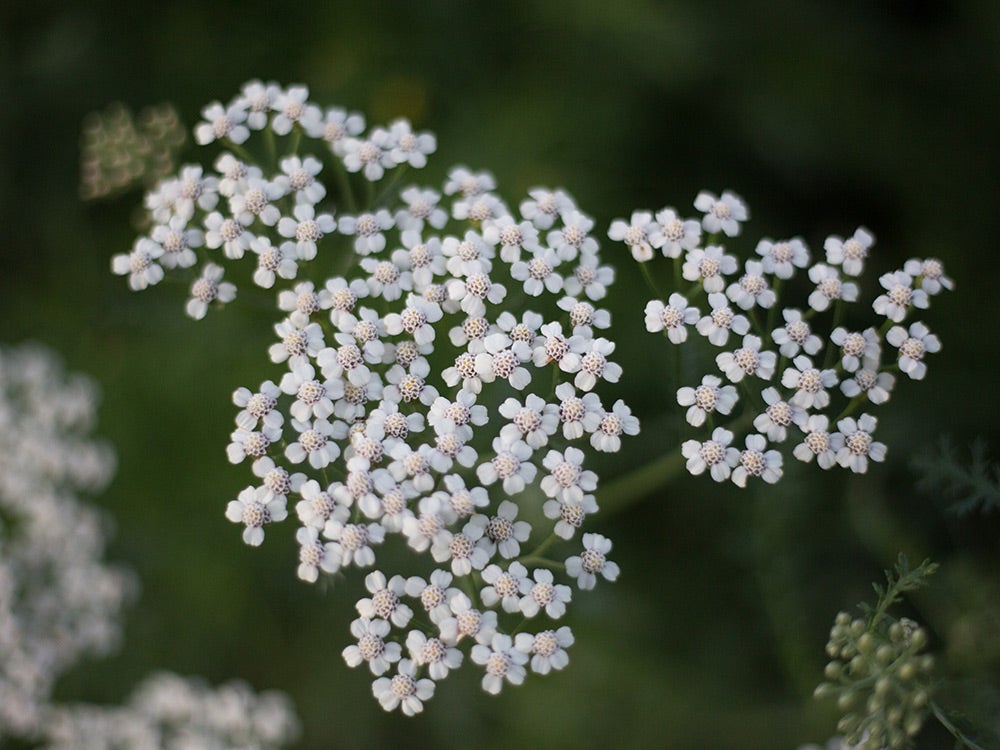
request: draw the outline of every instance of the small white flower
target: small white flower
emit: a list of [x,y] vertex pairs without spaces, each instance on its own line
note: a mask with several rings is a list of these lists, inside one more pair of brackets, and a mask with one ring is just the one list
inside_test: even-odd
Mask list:
[[266,488],[249,486],[239,493],[238,498],[228,503],[225,514],[227,519],[235,523],[245,524],[243,539],[246,544],[258,547],[264,540],[264,526],[272,522],[279,522],[287,518],[286,501],[284,497],[274,496]]
[[315,105],[308,103],[308,89],[304,86],[292,86],[276,95],[271,107],[276,113],[271,122],[271,128],[277,135],[286,135],[291,132],[292,128],[297,124],[307,131],[316,129],[322,118],[321,110]]
[[620,219],[613,221],[608,232],[609,238],[615,241],[624,242],[629,248],[635,260],[639,262],[647,262],[653,258],[654,250],[654,242],[659,246],[660,242],[661,230],[659,226],[653,219],[652,213],[645,211],[637,211],[632,214],[628,223]]
[[601,575],[607,580],[612,582],[616,580],[620,571],[619,566],[606,558],[612,547],[611,540],[601,535],[594,533],[588,533],[583,535],[582,541],[584,549],[580,555],[575,555],[565,559],[566,574],[577,579],[577,584],[580,589],[585,590],[594,588],[597,581],[597,575]]
[[272,203],[284,195],[284,190],[282,186],[274,183],[270,183],[258,177],[250,176],[229,199],[229,205],[232,216],[244,226],[249,226],[258,218],[265,226],[274,226],[278,221],[281,215],[279,209]]
[[772,274],[780,279],[790,279],[794,274],[795,268],[805,268],[810,262],[809,252],[801,238],[794,238],[790,240],[774,242],[768,239],[763,239],[758,243],[755,252],[762,257],[762,264],[764,272]]
[[491,191],[496,188],[496,181],[492,174],[485,172],[474,173],[462,166],[455,166],[449,171],[448,178],[444,186],[444,192],[448,195],[460,194],[464,197],[470,197]]
[[330,493],[321,489],[319,483],[315,480],[308,480],[301,485],[299,493],[303,500],[296,504],[295,510],[301,522],[306,526],[322,530],[331,517],[345,523],[350,513],[348,508],[339,504]]
[[192,248],[202,247],[205,240],[204,233],[199,229],[186,227],[186,220],[178,216],[173,216],[166,225],[161,224],[154,227],[150,235],[152,240],[161,246],[163,252],[160,262],[164,268],[188,268],[194,266],[197,261],[197,257]]
[[686,416],[688,423],[696,427],[704,423],[708,414],[716,412],[724,415],[728,415],[739,399],[734,385],[728,385],[720,387],[722,382],[720,377],[705,374],[700,385],[696,387],[681,387],[677,392],[677,398],[679,405],[689,407]]
[[677,292],[671,294],[666,305],[658,300],[650,300],[645,307],[645,323],[647,331],[654,333],[662,331],[666,333],[668,339],[675,344],[684,343],[687,339],[687,326],[695,324],[699,319],[700,313],[697,307],[688,305],[685,297]]
[[543,460],[543,466],[550,472],[540,481],[540,487],[546,496],[557,499],[561,502],[582,502],[585,493],[593,492],[597,485],[597,475],[592,471],[582,469],[584,453],[577,448],[569,447],[563,452],[549,451]]
[[534,580],[524,579],[522,586],[523,596],[520,601],[519,607],[524,617],[534,617],[543,610],[550,619],[557,619],[562,617],[566,610],[566,605],[571,599],[572,593],[570,587],[563,584],[557,584],[551,571],[544,569],[536,569],[533,574]]
[[925,309],[930,305],[928,294],[922,289],[913,289],[913,278],[902,270],[897,272],[882,275],[879,280],[880,284],[887,290],[885,294],[876,297],[873,303],[873,309],[877,314],[886,316],[889,320],[898,323],[905,318],[910,307]]
[[294,155],[281,160],[280,165],[283,174],[276,176],[273,182],[282,189],[283,194],[295,194],[297,204],[307,203],[313,205],[318,203],[326,196],[326,190],[322,183],[316,179],[322,168],[320,161],[314,157],[308,155],[304,160]]
[[592,301],[603,299],[606,295],[608,286],[613,283],[615,276],[614,269],[610,266],[600,266],[596,253],[582,253],[572,275],[565,278],[563,290],[566,294],[577,297],[582,294]]
[[799,310],[791,308],[782,309],[782,315],[785,321],[785,325],[772,331],[772,340],[779,345],[779,352],[783,357],[792,358],[799,354],[800,349],[812,356],[819,352],[823,345],[822,339],[813,334],[809,325]]
[[331,214],[325,213],[317,216],[313,204],[301,203],[294,208],[294,219],[290,217],[282,217],[278,223],[278,231],[281,236],[295,240],[298,257],[303,260],[313,260],[317,254],[317,244],[325,235],[336,231],[336,223]]
[[723,352],[717,355],[716,362],[718,366],[733,383],[742,381],[745,376],[755,376],[764,380],[768,380],[773,376],[777,361],[777,355],[773,352],[760,350],[762,342],[758,336],[748,335],[743,338],[743,346],[733,352]]
[[482,588],[480,595],[484,606],[491,608],[499,602],[504,611],[510,613],[519,612],[521,590],[528,576],[528,571],[522,564],[515,561],[510,563],[506,571],[495,564],[488,565],[482,572],[483,583],[488,584]]
[[520,685],[524,680],[526,673],[524,665],[529,661],[529,655],[515,647],[513,640],[509,635],[498,633],[493,636],[489,647],[477,643],[471,650],[471,658],[474,663],[485,666],[486,673],[482,681],[482,689],[491,694],[499,694],[503,686],[505,680],[514,685]]
[[924,260],[912,259],[905,262],[903,270],[916,280],[917,285],[929,295],[938,294],[942,289],[951,290],[954,286],[953,280],[945,275],[943,264],[939,259],[929,258]]
[[597,512],[598,508],[594,495],[585,495],[582,501],[578,503],[561,503],[554,499],[547,500],[543,506],[543,512],[546,518],[557,521],[552,532],[563,539],[571,539],[577,529],[581,528],[586,516]]
[[852,398],[864,394],[871,403],[878,405],[887,402],[895,382],[895,376],[888,372],[879,372],[866,368],[862,368],[853,373],[852,377],[844,380],[840,386],[841,390],[847,397]]
[[238,427],[248,430],[254,429],[259,422],[272,429],[280,429],[283,423],[283,414],[277,408],[277,401],[281,394],[280,388],[271,381],[267,380],[263,382],[257,392],[251,392],[248,388],[240,387],[233,393],[233,403],[241,409],[236,418],[236,423]]
[[309,136],[315,138],[322,138],[328,144],[335,155],[343,157],[343,143],[346,138],[360,135],[365,130],[365,119],[360,113],[349,113],[341,108],[331,108],[326,110],[321,120],[304,122],[303,126]]
[[297,572],[298,577],[307,582],[313,583],[317,580],[320,569],[329,573],[336,573],[339,569],[339,558],[331,543],[324,543],[319,540],[319,530],[313,527],[300,527],[296,534],[296,539],[300,546],[299,558],[300,562]]
[[528,191],[530,199],[522,201],[519,207],[522,217],[530,221],[541,230],[548,229],[553,225],[556,218],[573,210],[574,206],[572,201],[567,194],[560,190],[551,191],[544,188],[533,188]]
[[534,252],[530,260],[525,262],[518,260],[512,263],[510,271],[512,278],[522,282],[526,294],[537,298],[546,290],[554,294],[562,290],[563,284],[563,277],[555,270],[560,261],[554,250],[547,248],[540,248]]
[[430,678],[434,680],[441,680],[446,678],[450,670],[459,668],[463,660],[462,652],[438,638],[428,636],[418,630],[411,630],[406,639],[406,645],[411,657],[416,664],[427,667]]
[[858,228],[852,237],[845,240],[837,236],[829,236],[824,243],[826,254],[827,263],[842,266],[844,273],[850,276],[858,276],[862,273],[864,261],[874,241],[873,235],[864,228]]
[[371,596],[359,600],[355,606],[361,617],[371,620],[378,618],[390,621],[397,627],[405,628],[413,616],[413,610],[408,606],[400,601],[405,592],[405,579],[401,576],[397,575],[389,579],[380,571],[374,571],[365,576],[365,586]]
[[390,153],[372,139],[366,140],[350,137],[343,139],[341,148],[343,164],[348,171],[354,173],[363,172],[365,178],[372,182],[380,180],[384,176],[385,169],[394,167],[396,164]]
[[265,424],[260,431],[256,431],[240,428],[231,433],[231,442],[226,449],[228,460],[234,464],[242,462],[247,456],[257,459],[265,456],[270,445],[281,439],[281,427],[271,427]]
[[481,483],[488,486],[498,481],[502,483],[504,492],[509,496],[523,491],[526,485],[534,480],[538,468],[530,462],[532,448],[520,440],[505,442],[497,436],[493,442],[494,458],[479,465],[476,471]]
[[722,292],[726,285],[725,277],[736,273],[738,266],[735,256],[725,255],[723,247],[711,245],[704,248],[695,248],[688,252],[682,268],[682,277],[689,281],[701,281],[707,293]]
[[452,236],[445,237],[441,244],[441,251],[446,259],[446,271],[455,277],[465,277],[478,273],[489,274],[492,268],[492,259],[496,256],[493,248],[483,240],[481,235],[473,230],[468,230],[462,239]]
[[235,144],[241,144],[249,138],[249,129],[243,124],[246,120],[247,116],[245,109],[237,104],[225,108],[218,102],[213,102],[205,107],[201,114],[205,121],[198,124],[195,128],[195,140],[200,145],[206,145],[217,140],[226,139]]
[[510,442],[522,439],[533,449],[541,448],[557,430],[559,425],[558,406],[547,403],[535,394],[527,394],[523,403],[514,398],[508,398],[498,408],[499,413],[511,422],[501,429],[500,434],[501,439]]
[[830,340],[841,348],[841,365],[846,372],[855,372],[863,365],[870,365],[878,363],[881,351],[881,340],[877,331],[873,328],[869,328],[861,332],[848,332],[844,327],[838,327],[831,332]]
[[886,333],[886,340],[899,350],[898,357],[899,369],[912,379],[919,380],[925,378],[927,367],[922,360],[926,353],[937,353],[942,348],[939,340],[922,322],[915,322],[910,325],[908,330],[900,326],[894,326]]
[[812,366],[811,359],[801,354],[793,360],[794,367],[787,367],[782,375],[781,383],[784,387],[796,389],[796,393],[789,399],[789,403],[808,410],[813,408],[822,409],[829,405],[830,396],[826,389],[830,388],[837,384],[838,380],[836,372],[831,369],[820,370]]
[[396,335],[405,332],[411,336],[417,345],[429,344],[435,339],[435,331],[433,324],[439,321],[443,315],[440,304],[429,302],[412,294],[407,297],[406,308],[400,313],[390,313],[384,317],[387,334]]
[[357,216],[342,215],[337,224],[338,233],[349,236],[354,235],[355,239],[353,246],[356,253],[363,256],[381,252],[385,247],[386,242],[384,232],[394,227],[394,221],[390,213],[385,209],[381,209],[373,213],[364,213]]
[[311,422],[292,419],[292,424],[299,433],[297,440],[288,444],[284,453],[290,462],[297,464],[307,461],[314,469],[321,469],[327,466],[339,456],[341,451],[337,441],[347,437],[348,431],[346,424],[338,421],[331,423],[327,420],[318,418]]
[[254,239],[249,248],[258,256],[258,266],[253,276],[254,282],[260,287],[269,289],[273,286],[278,276],[284,279],[294,279],[298,272],[297,259],[297,250],[294,242],[284,242],[278,247],[274,247],[268,237],[262,235]]
[[857,421],[849,417],[838,421],[838,428],[843,436],[843,446],[838,449],[836,457],[837,463],[846,468],[850,468],[854,473],[866,473],[869,460],[880,462],[884,461],[887,450],[885,444],[873,440],[872,435],[877,426],[877,419],[867,414],[863,414]]
[[659,236],[659,246],[665,258],[679,258],[685,252],[693,249],[699,244],[701,237],[701,226],[699,222],[693,219],[685,220],[680,219],[673,208],[664,208],[656,214],[655,218],[660,227]]
[[459,590],[450,586],[453,579],[452,573],[442,570],[435,570],[431,574],[428,581],[416,575],[407,579],[405,589],[407,596],[419,599],[423,608],[433,623],[439,623],[451,615],[450,602],[455,596],[462,595]]
[[254,80],[244,84],[236,103],[241,107],[248,111],[247,120],[248,127],[254,130],[262,130],[268,124],[268,117],[275,101],[281,93],[281,89],[275,84],[265,84],[258,80]]
[[706,336],[712,345],[723,346],[727,343],[730,331],[739,335],[746,335],[750,328],[749,320],[744,316],[734,312],[729,306],[726,296],[717,292],[708,295],[711,312],[700,319],[696,325],[696,329],[701,335]]
[[244,225],[234,218],[226,217],[214,210],[205,219],[205,229],[204,238],[206,247],[210,249],[223,248],[225,257],[232,259],[241,259],[256,236],[245,229]]
[[111,264],[113,273],[120,275],[129,275],[128,284],[133,291],[139,291],[156,284],[164,278],[164,270],[157,261],[162,257],[163,253],[162,247],[148,238],[137,238],[132,251],[126,254],[120,254],[113,256]]
[[555,394],[559,401],[559,416],[564,437],[568,440],[578,439],[587,433],[592,433],[599,429],[604,411],[598,396],[592,392],[585,393],[581,398],[577,396],[573,384],[569,383],[561,383],[556,387]]
[[187,314],[196,320],[201,319],[205,316],[209,305],[216,302],[222,304],[232,301],[236,296],[236,286],[231,283],[221,281],[224,271],[222,267],[212,263],[207,263],[202,270],[201,276],[195,280],[191,287],[191,297],[188,301],[185,309]]
[[758,415],[753,422],[755,428],[766,435],[767,439],[772,442],[783,442],[787,436],[787,429],[793,424],[800,425],[805,422],[807,415],[804,409],[781,399],[777,389],[770,387],[762,391],[762,396],[767,406],[764,412]]
[[495,247],[499,245],[499,256],[504,261],[511,264],[517,263],[520,259],[522,249],[533,254],[542,249],[538,239],[538,229],[528,221],[516,222],[510,215],[503,215],[497,219],[489,222],[484,226],[482,234],[483,240],[490,245]]
[[371,545],[380,544],[384,540],[385,528],[378,523],[364,524],[346,523],[332,518],[326,522],[322,535],[333,542],[332,553],[339,556],[341,568],[353,564],[359,567],[369,567],[375,563],[375,554]]
[[531,654],[531,669],[538,674],[547,674],[552,670],[560,670],[569,664],[569,657],[565,650],[574,643],[574,638],[569,627],[563,626],[556,630],[545,630],[533,635],[528,633],[518,633],[515,637],[515,646],[520,650]]
[[381,677],[375,680],[372,685],[372,693],[384,710],[391,711],[399,707],[406,716],[412,716],[423,711],[423,702],[428,700],[433,696],[435,685],[434,681],[426,678],[416,679],[417,667],[410,659],[401,659],[398,665],[398,673],[391,678]]
[[436,137],[430,132],[414,133],[410,123],[404,119],[398,119],[391,123],[389,127],[386,147],[393,162],[398,165],[406,164],[417,169],[423,168],[427,162],[427,156],[436,150]]
[[732,469],[739,461],[739,450],[729,446],[733,438],[733,433],[721,427],[716,427],[713,431],[711,439],[703,442],[692,440],[685,441],[682,445],[682,455],[687,459],[686,468],[693,475],[701,475],[707,468],[713,479],[719,483],[729,479]]
[[852,302],[856,300],[858,295],[858,287],[855,283],[841,281],[837,269],[829,265],[818,263],[810,268],[808,274],[811,281],[816,284],[816,288],[808,297],[809,306],[818,312],[823,312],[829,307],[832,301],[841,300]]
[[772,484],[776,483],[782,476],[782,456],[777,450],[767,450],[767,442],[764,436],[756,434],[746,436],[745,449],[739,453],[739,463],[734,468],[731,475],[734,483],[741,487],[745,487],[749,476],[759,477],[767,483]]
[[606,411],[603,416],[598,427],[591,436],[591,444],[598,452],[617,452],[621,448],[621,434],[634,435],[639,433],[639,419],[632,415],[630,409],[620,398],[614,404],[611,411]]
[[622,367],[606,358],[614,352],[615,344],[604,338],[598,338],[591,341],[589,347],[580,357],[580,366],[574,378],[574,385],[582,391],[591,391],[600,379],[613,383],[618,382],[622,373]]
[[491,610],[481,612],[473,607],[469,597],[464,594],[457,594],[450,600],[450,608],[453,615],[441,621],[439,627],[442,641],[448,644],[458,643],[462,638],[471,638],[478,643],[489,644],[497,628],[497,613]]
[[353,669],[366,661],[373,675],[380,676],[390,669],[391,664],[400,660],[403,648],[396,642],[386,642],[385,638],[390,634],[391,628],[387,621],[380,619],[370,620],[363,617],[352,621],[350,628],[351,634],[357,641],[356,645],[352,644],[343,650],[342,655],[346,663]]
[[823,469],[828,469],[836,464],[838,451],[843,447],[843,435],[838,432],[832,434],[828,432],[829,422],[827,415],[813,414],[801,425],[805,435],[803,441],[795,446],[793,453],[794,457],[808,464],[815,457],[818,465]]
[[740,223],[748,220],[748,212],[746,207],[739,197],[730,191],[724,191],[719,198],[707,191],[702,191],[697,196],[694,203],[695,208],[703,212],[702,225],[706,231],[713,234],[721,231],[729,237],[737,236],[740,232]]
[[300,362],[306,362],[309,357],[316,357],[324,345],[322,328],[316,323],[309,323],[304,328],[300,328],[287,319],[275,325],[274,329],[281,341],[269,347],[269,357],[272,362],[279,363],[287,361],[292,368]]
[[447,222],[448,218],[447,212],[437,206],[441,196],[436,191],[412,186],[401,191],[400,200],[406,207],[397,211],[394,217],[396,224],[401,231],[411,230],[422,231],[426,223],[436,229],[442,229]]
[[763,263],[747,260],[745,266],[745,273],[738,281],[730,285],[726,291],[727,296],[739,307],[744,310],[749,310],[756,305],[762,308],[767,309],[774,305],[776,298],[775,292],[769,288],[767,281],[763,274]]
[[562,214],[563,227],[549,232],[546,238],[547,243],[557,254],[561,261],[571,261],[582,255],[597,253],[599,248],[598,241],[589,235],[594,225],[594,220],[575,209]]

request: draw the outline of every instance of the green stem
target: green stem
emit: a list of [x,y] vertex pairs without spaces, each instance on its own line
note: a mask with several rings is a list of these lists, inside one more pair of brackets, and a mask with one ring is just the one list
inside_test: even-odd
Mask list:
[[658,488],[667,485],[683,472],[685,461],[678,446],[673,446],[661,457],[605,485],[601,492],[602,497],[601,506],[604,515],[623,511]]
[[663,294],[654,280],[648,266],[648,262],[640,262],[639,266],[646,284],[657,298],[658,299],[666,301],[667,297],[663,295]]
[[960,730],[948,719],[946,714],[936,702],[930,701],[930,707],[931,711],[935,717],[942,725],[962,746],[971,750],[986,750],[982,746],[978,744],[971,739]]

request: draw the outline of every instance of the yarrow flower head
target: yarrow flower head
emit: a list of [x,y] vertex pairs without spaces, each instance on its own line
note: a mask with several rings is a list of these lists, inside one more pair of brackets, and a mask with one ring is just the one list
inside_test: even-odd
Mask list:
[[[831,235],[824,242],[825,262],[810,263],[810,253],[803,238],[757,241],[754,259],[738,260],[729,245],[741,233],[749,213],[740,198],[725,190],[721,196],[702,190],[694,204],[704,217],[692,228],[672,207],[657,212],[655,223],[648,212],[635,211],[630,222],[615,219],[607,235],[629,246],[643,266],[643,275],[656,298],[645,303],[645,330],[665,337],[672,346],[674,392],[696,437],[682,437],[680,449],[690,473],[746,486],[755,478],[777,483],[789,457],[829,470],[837,466],[861,473],[886,458],[887,446],[871,437],[877,420],[873,414],[851,417],[859,407],[888,403],[899,371],[918,381],[927,375],[926,355],[940,351],[941,342],[923,322],[907,320],[915,310],[927,310],[932,296],[954,286],[939,259],[909,259],[903,268],[880,276],[881,291],[871,309],[885,320],[852,330],[839,324],[850,305],[858,300],[866,260],[875,243],[872,233],[861,227],[846,238]],[[805,299],[785,300],[797,273],[807,276]],[[704,366],[699,386],[683,383],[698,366]],[[661,246],[668,261],[657,261],[650,249]],[[734,447],[742,430],[745,449]],[[667,262],[674,267],[667,273],[656,273]],[[688,336],[691,324],[701,337]]]
[[[254,285],[275,295],[274,341],[261,359],[268,372],[232,394],[237,420],[226,450],[230,462],[249,464],[253,479],[226,506],[225,513],[254,547],[290,516],[298,549],[295,572],[303,582],[326,581],[364,569],[366,591],[342,652],[346,664],[372,672],[372,693],[384,709],[417,714],[434,694],[434,683],[469,664],[484,667],[483,689],[491,693],[524,680],[529,670],[541,674],[567,666],[572,632],[551,622],[569,613],[571,581],[584,588],[618,577],[607,537],[584,532],[584,552],[561,573],[526,569],[516,558],[538,556],[571,540],[597,510],[598,476],[590,464],[593,454],[616,452],[640,424],[623,400],[603,401],[602,390],[623,376],[609,332],[611,314],[594,303],[606,295],[615,273],[602,262],[592,220],[563,189],[534,188],[520,201],[504,200],[492,175],[455,166],[442,186],[395,185],[403,169],[424,169],[437,139],[404,120],[367,128],[363,117],[314,103],[307,88],[251,81],[231,102],[207,107],[195,140],[224,151],[207,166],[185,165],[179,180],[215,197],[180,202],[162,185],[146,201],[158,229],[111,262],[134,290],[150,288],[168,275],[192,280],[188,314],[197,319],[236,297],[236,285],[223,280],[224,266],[251,258]],[[638,212],[621,233],[637,256],[694,248],[700,235],[698,223]],[[380,550],[394,536],[432,572],[427,576],[392,570]],[[696,320],[697,310],[674,297],[681,323],[665,311],[658,316],[673,341]],[[413,612],[425,612],[431,628],[409,629]],[[519,626],[525,618],[539,623],[530,633]],[[726,410],[730,391],[722,387],[720,411]]]

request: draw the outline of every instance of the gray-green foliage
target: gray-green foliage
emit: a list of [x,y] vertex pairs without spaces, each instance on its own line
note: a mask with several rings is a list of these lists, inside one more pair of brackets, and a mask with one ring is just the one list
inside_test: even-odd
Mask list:
[[945,435],[941,437],[936,450],[923,453],[911,462],[912,468],[921,477],[917,486],[926,492],[940,495],[942,500],[948,501],[948,509],[958,515],[963,516],[979,511],[984,513],[1000,510],[1000,464],[990,460],[988,446],[984,441],[978,440],[971,445],[971,463],[965,463],[949,437]]

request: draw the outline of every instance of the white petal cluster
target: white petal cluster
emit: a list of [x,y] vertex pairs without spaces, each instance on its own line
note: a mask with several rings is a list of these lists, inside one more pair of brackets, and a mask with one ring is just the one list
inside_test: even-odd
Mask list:
[[[87,657],[104,655],[116,648],[122,635],[121,612],[137,585],[130,571],[103,562],[105,518],[81,497],[101,491],[112,476],[115,460],[110,447],[90,436],[96,422],[97,390],[94,383],[81,375],[66,375],[56,357],[43,348],[24,345],[17,348],[0,347],[0,552],[0,745],[11,738],[51,749],[133,747],[165,748],[182,746],[280,748],[297,739],[298,723],[287,697],[277,693],[255,694],[246,684],[235,682],[212,689],[197,681],[157,672],[143,681],[124,705],[112,706],[56,703],[52,697],[53,686],[62,673]],[[237,402],[264,421],[270,417],[269,400],[277,394],[272,383],[256,394],[240,392]],[[264,478],[271,497],[283,488],[278,476]]]
[[[623,437],[638,434],[640,424],[624,401],[604,402],[599,392],[622,377],[608,311],[596,306],[614,280],[614,270],[602,262],[593,222],[564,190],[533,187],[519,204],[503,199],[491,174],[454,166],[441,186],[395,185],[404,168],[424,168],[437,140],[404,120],[366,129],[363,117],[312,103],[307,88],[249,82],[232,102],[206,107],[195,140],[225,150],[210,168],[194,165],[156,187],[147,201],[155,229],[112,263],[137,291],[169,275],[197,274],[187,312],[196,319],[235,297],[235,286],[221,280],[224,264],[254,258],[254,284],[277,295],[275,339],[260,364],[269,369],[256,386],[238,388],[232,397],[238,412],[226,454],[232,463],[248,463],[254,478],[225,508],[249,545],[260,545],[271,524],[297,518],[298,576],[308,583],[355,568],[370,570],[343,659],[373,672],[373,695],[385,709],[417,714],[434,693],[434,684],[465,663],[482,666],[487,693],[567,665],[572,632],[547,622],[525,630],[520,621],[561,619],[571,599],[571,586],[590,589],[598,576],[614,581],[618,566],[603,560],[611,541],[586,533],[580,571],[568,564],[568,576],[550,571],[564,560],[543,557],[550,546],[570,540],[597,509],[598,475],[587,466],[589,453],[619,451]],[[638,258],[654,246],[669,254],[696,247],[701,224],[637,215],[627,233]],[[388,571],[379,565],[382,547],[393,545],[422,558],[426,577]],[[698,312],[680,300],[680,326],[694,325]],[[425,613],[433,628],[411,626],[414,611]],[[751,278],[736,304],[762,291]]]
[[[739,261],[726,243],[740,235],[749,213],[741,199],[730,191],[717,195],[703,190],[694,201],[701,219],[686,219],[670,206],[655,213],[636,209],[629,220],[614,220],[608,232],[610,239],[624,243],[642,265],[644,276],[657,297],[645,303],[645,328],[674,344],[675,377],[687,377],[695,367],[716,368],[695,385],[675,382],[676,403],[686,410],[687,424],[712,434],[684,440],[680,448],[689,472],[744,486],[756,478],[771,484],[783,476],[781,445],[791,445],[791,457],[829,469],[838,466],[860,473],[886,457],[886,446],[871,437],[878,420],[870,414],[852,417],[861,406],[886,404],[897,381],[897,371],[916,381],[927,377],[927,356],[939,351],[942,343],[923,322],[908,320],[915,311],[928,309],[932,296],[954,287],[939,259],[909,259],[901,269],[882,275],[872,309],[882,320],[871,326],[852,330],[840,324],[848,305],[858,300],[865,263],[875,242],[872,232],[860,227],[847,237],[831,236],[824,241],[825,262],[811,263],[810,251],[802,238],[757,241],[755,258]],[[805,275],[806,298],[788,304],[781,297],[796,274]],[[744,450],[733,447],[735,432],[751,426],[757,431],[746,435]],[[673,266],[672,272],[656,274],[663,261],[652,262],[658,247]],[[582,351],[566,342],[561,349],[575,368]],[[691,325],[710,346],[687,334]],[[565,531],[581,513],[562,519]]]

